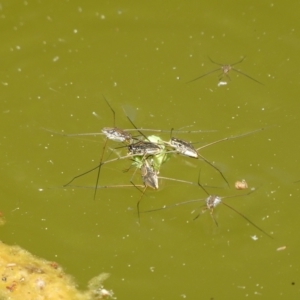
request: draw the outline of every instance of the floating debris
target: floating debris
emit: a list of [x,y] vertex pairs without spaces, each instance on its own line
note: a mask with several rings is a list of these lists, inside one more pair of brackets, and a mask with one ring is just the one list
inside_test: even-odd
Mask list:
[[235,184],[235,188],[238,190],[243,190],[248,188],[248,185],[246,181],[245,180],[245,179],[240,180],[242,181],[236,181]]
[[286,246],[281,246],[283,247],[279,247],[275,250],[279,251],[282,251],[286,249]]
[[228,83],[225,81],[219,81],[217,85],[218,87],[227,85]]

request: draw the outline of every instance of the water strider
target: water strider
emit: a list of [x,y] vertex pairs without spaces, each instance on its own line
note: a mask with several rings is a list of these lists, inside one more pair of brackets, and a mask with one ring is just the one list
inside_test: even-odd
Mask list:
[[200,184],[200,174],[199,172],[198,184],[207,195],[207,197],[203,199],[198,199],[190,200],[173,204],[168,206],[165,206],[161,208],[148,210],[149,211],[144,211],[141,213],[146,213],[168,209],[179,206],[194,203],[205,202],[205,204],[200,207],[200,211],[193,220],[195,220],[205,212],[208,210],[210,211],[210,214],[217,227],[218,223],[213,214],[215,208],[221,203],[239,215],[249,223],[268,237],[273,239],[274,238],[258,226],[243,214],[234,208],[223,201],[225,199],[239,197],[247,196],[251,194],[256,190],[252,189],[247,193],[221,197],[221,196],[209,194],[207,190],[205,189],[203,185]]
[[216,62],[214,61],[209,57],[208,57],[212,63],[221,66],[218,68],[213,70],[206,73],[187,82],[188,83],[190,83],[202,78],[215,72],[219,71],[223,72],[219,75],[219,83],[225,75],[231,82],[231,80],[229,76],[229,72],[232,70],[254,81],[262,85],[264,84],[248,75],[237,69],[232,66],[234,66],[243,62],[245,58],[244,56],[240,61],[239,61],[232,64],[228,64],[224,65]]
[[[149,187],[156,190],[159,188],[158,181],[158,177],[159,171],[155,169],[153,165],[153,161],[149,162],[146,158],[146,160],[144,160],[140,169],[141,170],[141,174],[142,180],[144,184],[144,188],[140,197],[137,203],[137,208],[138,220],[140,223],[140,213],[139,206],[142,199],[145,193],[147,188]],[[133,185],[135,184],[132,181]]]
[[[229,188],[229,184],[226,178],[220,169],[216,167],[213,163],[208,160],[202,155],[201,155],[199,151],[205,148],[221,142],[227,141],[232,139],[236,139],[242,137],[261,131],[265,129],[266,128],[260,128],[260,129],[245,133],[240,135],[227,137],[207,144],[203,146],[196,148],[189,142],[188,142],[184,140],[178,139],[171,136],[171,138],[169,142],[164,142],[165,144],[169,146],[173,149],[175,153],[178,153],[185,156],[197,159],[201,159],[206,163],[216,170],[221,176],[228,186]],[[172,153],[172,151],[169,152]]]
[[186,140],[176,138],[172,136],[173,128],[171,130],[171,136],[169,141],[168,142],[164,141],[164,145],[165,144],[173,149],[168,153],[175,153],[192,158],[198,159],[199,157],[204,161],[211,166],[220,173],[221,176],[227,184],[229,187],[229,184],[227,180],[221,171],[212,163],[208,161],[208,160],[198,153],[198,149],[199,150],[215,143],[223,141],[223,139],[199,148],[195,149],[191,142],[184,141]]
[[174,153],[177,153],[182,155],[185,156],[193,158],[198,158],[198,154],[196,150],[192,144],[191,143],[184,140],[173,137],[172,134],[174,130],[173,128],[171,129],[170,140],[167,142],[164,141],[164,144],[172,148]]

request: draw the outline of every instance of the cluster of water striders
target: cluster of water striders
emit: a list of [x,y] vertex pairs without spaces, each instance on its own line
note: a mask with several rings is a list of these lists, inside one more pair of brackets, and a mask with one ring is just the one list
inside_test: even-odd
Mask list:
[[[202,206],[201,210],[194,219],[197,219],[204,211],[209,210],[212,218],[217,226],[218,224],[213,214],[213,210],[218,204],[222,203],[234,211],[263,233],[270,237],[271,236],[251,221],[245,216],[231,206],[221,200],[225,198],[244,196],[253,193],[254,189],[252,189],[246,194],[223,197],[209,194],[205,187],[200,182],[200,172],[198,183],[190,182],[182,180],[163,177],[159,175],[163,164],[170,159],[173,154],[177,154],[194,159],[201,159],[215,170],[221,176],[229,187],[229,183],[223,174],[220,169],[200,154],[200,150],[211,145],[246,136],[264,130],[263,128],[242,134],[237,136],[233,136],[220,139],[200,147],[196,148],[188,141],[174,137],[173,134],[179,131],[170,130],[170,138],[167,142],[156,135],[147,136],[143,133],[148,131],[155,132],[163,132],[162,130],[142,129],[137,128],[128,115],[127,118],[134,128],[124,130],[115,126],[115,112],[108,101],[103,97],[112,112],[114,119],[114,127],[103,127],[101,132],[106,138],[104,144],[102,153],[99,164],[93,168],[72,178],[69,182],[64,185],[65,187],[70,186],[74,180],[93,171],[97,171],[96,184],[94,190],[94,200],[96,197],[98,188],[117,187],[115,186],[99,186],[99,182],[102,166],[119,160],[128,159],[132,160],[131,166],[136,168],[134,172],[139,172],[144,185],[137,185],[130,179],[131,185],[141,191],[141,195],[137,203],[137,214],[140,221],[140,203],[147,188],[159,189],[159,179],[164,179],[199,185],[207,195],[204,206]],[[109,160],[103,161],[105,151],[108,141],[112,141],[121,144],[119,148],[123,148],[127,149],[127,154],[123,156],[118,156]],[[199,202],[199,200],[191,200],[152,210],[152,211],[169,208],[193,202]],[[235,188],[242,189],[247,188],[246,182],[240,182]],[[179,130],[180,133],[187,132],[189,133],[202,131],[187,131]],[[136,135],[131,134],[130,131],[134,131]],[[82,134],[86,136],[92,134]],[[144,189],[140,190],[141,186]]]
[[[167,142],[156,135],[145,136],[144,132],[164,132],[163,130],[145,129],[138,129],[127,115],[127,118],[134,128],[124,130],[115,126],[115,112],[108,101],[103,97],[113,114],[114,123],[114,127],[104,127],[100,132],[106,137],[101,158],[99,164],[93,168],[72,178],[64,187],[69,186],[76,179],[93,171],[97,171],[96,184],[94,188],[94,198],[95,200],[98,188],[119,187],[125,186],[99,186],[100,173],[103,165],[124,159],[130,159],[132,162],[131,166],[136,168],[135,172],[139,170],[143,185],[136,185],[131,178],[131,186],[135,187],[141,191],[141,195],[137,203],[137,214],[140,221],[140,203],[147,188],[159,189],[159,178],[192,184],[198,184],[207,195],[206,199],[189,200],[160,208],[150,210],[144,212],[150,212],[173,207],[194,202],[205,201],[200,211],[194,219],[196,219],[204,212],[209,210],[214,223],[219,226],[213,214],[214,208],[221,203],[237,213],[249,223],[267,236],[273,238],[272,236],[267,233],[234,208],[221,200],[228,198],[244,196],[254,193],[255,189],[251,189],[250,192],[241,195],[237,195],[222,197],[215,195],[210,195],[207,190],[200,182],[200,171],[199,174],[198,183],[191,182],[159,176],[162,165],[174,154],[178,154],[193,159],[200,159],[212,167],[223,179],[229,187],[229,183],[221,171],[212,163],[199,153],[204,148],[218,143],[242,137],[264,130],[263,128],[236,136],[227,137],[210,143],[196,149],[191,142],[181,139],[179,139],[173,136],[174,132],[189,133],[204,132],[200,130],[196,131],[170,130],[170,138]],[[228,73],[232,70],[262,85],[262,83],[237,69],[232,67],[242,62],[244,58],[234,64],[228,65],[223,65],[215,62],[209,58],[211,62],[219,66],[218,68],[202,75],[188,82],[192,82],[220,70],[222,72],[219,77],[219,87],[228,83],[220,80],[224,77],[230,80]],[[128,154],[103,161],[105,151],[108,141],[113,141],[122,145],[117,148],[126,148]],[[248,188],[246,181],[236,182],[235,189],[244,189]],[[75,134],[78,135],[97,135],[100,133],[88,133],[86,134]],[[132,135],[129,131],[133,131],[138,135]]]

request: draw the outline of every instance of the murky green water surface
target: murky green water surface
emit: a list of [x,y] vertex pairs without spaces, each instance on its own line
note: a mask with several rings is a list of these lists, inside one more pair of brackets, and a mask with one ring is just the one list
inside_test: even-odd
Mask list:
[[[300,145],[298,140],[299,116],[299,5],[292,1],[287,5],[279,1],[260,3],[223,2],[173,1],[168,4],[155,1],[147,4],[136,1],[117,2],[79,1],[6,1],[1,4],[0,18],[1,26],[1,143],[2,159],[1,170],[2,194],[1,209],[7,221],[1,232],[1,239],[8,244],[18,244],[35,254],[59,263],[76,278],[82,289],[90,278],[104,271],[113,274],[106,286],[112,288],[119,299],[227,299],[255,298],[268,299],[296,299],[299,294],[299,245],[297,226],[299,203],[300,173],[298,166]],[[60,188],[73,177],[93,167],[99,162],[104,142],[103,136],[69,137],[52,134],[44,129],[69,133],[99,132],[102,127],[113,126],[112,113],[103,99],[104,94],[115,110],[117,127],[132,128],[125,115],[123,108],[139,127],[167,129],[193,125],[190,129],[217,130],[211,133],[181,134],[176,136],[197,143],[196,147],[228,136],[237,135],[264,127],[263,131],[238,139],[220,143],[202,150],[201,154],[220,169],[231,184],[229,189],[218,172],[202,161],[175,156],[161,168],[161,175],[196,182],[200,168],[202,183],[219,187],[208,191],[225,196],[245,193],[234,189],[234,181],[245,178],[251,187],[259,188],[249,196],[224,200],[274,237],[270,239],[222,204],[213,212],[219,227],[214,224],[208,212],[193,222],[194,214],[190,213],[201,204],[193,204],[141,215],[140,225],[135,211],[140,192],[133,188],[99,190],[94,202],[92,189]],[[178,202],[205,197],[204,192],[196,186],[162,180],[158,191],[147,191],[140,205],[143,211]],[[223,64],[239,61],[243,55],[247,57],[237,68],[264,84],[259,84],[232,70],[229,85],[218,87],[218,71],[191,84],[186,82],[215,68],[207,56]],[[131,164],[127,159],[103,166],[100,184],[129,184],[134,171],[122,172]],[[74,184],[95,186],[96,174],[92,173],[77,180]],[[142,183],[138,174],[132,179],[137,183]],[[170,134],[166,133],[161,138],[168,139]],[[285,245],[286,250],[276,251]]]

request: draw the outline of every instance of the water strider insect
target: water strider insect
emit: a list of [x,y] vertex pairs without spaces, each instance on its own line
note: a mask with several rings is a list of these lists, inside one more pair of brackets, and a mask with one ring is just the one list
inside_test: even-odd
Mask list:
[[191,143],[181,139],[176,138],[172,136],[173,128],[171,130],[171,137],[169,142],[164,141],[162,142],[173,149],[167,153],[177,153],[182,155],[185,156],[197,159],[200,157],[200,159],[201,159],[211,166],[220,173],[221,176],[227,184],[229,187],[229,184],[227,180],[221,171],[204,157],[198,153],[198,150],[202,149],[213,144],[220,142],[227,139],[217,140],[219,141],[217,141],[196,149],[194,147]]
[[196,150],[191,143],[188,142],[184,140],[173,137],[172,134],[174,129],[172,127],[171,132],[171,136],[169,141],[167,142],[164,141],[164,145],[165,144],[173,149],[173,152],[186,156],[193,158],[198,158],[198,154]]
[[152,160],[150,164],[147,159],[145,160],[144,160],[140,169],[141,171],[141,176],[144,184],[144,188],[142,192],[141,196],[138,201],[137,204],[138,221],[140,222],[140,213],[139,206],[142,199],[146,191],[147,187],[149,187],[153,189],[158,189],[158,175],[159,171],[155,170],[153,166],[153,162]]
[[169,146],[173,149],[175,153],[178,153],[182,155],[197,159],[201,159],[216,170],[227,184],[229,187],[229,184],[226,178],[220,169],[218,168],[212,163],[199,153],[199,151],[209,146],[222,142],[238,138],[252,134],[256,132],[264,130],[264,128],[259,128],[261,129],[255,130],[250,132],[235,136],[228,137],[212,142],[200,147],[195,149],[193,145],[190,143],[184,140],[179,139],[172,137],[171,138],[169,142],[164,142],[165,144]]
[[128,155],[137,155],[141,156],[152,155],[156,155],[162,152],[162,147],[158,144],[156,144],[150,141],[145,141],[139,140],[141,141],[128,145]]
[[208,56],[209,59],[212,63],[221,66],[218,68],[213,70],[206,73],[187,82],[188,83],[190,83],[202,78],[208,75],[218,71],[222,71],[222,72],[219,76],[219,82],[221,81],[224,76],[229,79],[230,82],[231,80],[229,76],[229,72],[232,70],[262,85],[264,84],[248,75],[237,69],[232,66],[234,66],[243,62],[245,58],[244,56],[240,61],[239,61],[232,64],[223,65],[214,61],[209,57]]
[[204,186],[200,184],[200,174],[199,172],[198,184],[207,195],[208,196],[204,199],[197,199],[176,203],[172,205],[161,207],[163,208],[154,209],[142,212],[142,213],[151,212],[167,209],[180,206],[183,205],[205,201],[205,204],[200,207],[201,209],[200,211],[193,220],[195,220],[201,215],[208,210],[210,211],[210,214],[217,227],[218,225],[217,221],[215,218],[213,213],[215,208],[221,203],[239,215],[243,218],[253,226],[263,233],[269,237],[273,239],[274,238],[254,223],[248,218],[243,214],[234,208],[223,201],[225,199],[246,196],[252,194],[255,190],[256,189],[252,189],[247,193],[221,197],[216,195],[212,195],[208,193],[208,192],[204,187]]
[[[82,173],[74,177],[67,183],[63,186],[65,187],[71,184],[74,180],[91,172],[95,170],[98,170],[97,176],[97,180],[95,190],[97,190],[98,183],[100,172],[101,167],[104,165],[112,162],[129,158],[133,159],[134,161],[133,165],[139,168],[141,168],[143,161],[149,157],[153,157],[154,165],[158,171],[161,165],[161,164],[165,162],[167,158],[165,154],[166,151],[163,143],[157,144],[159,141],[163,141],[159,137],[153,136],[149,136],[147,142],[141,140],[135,143],[133,143],[127,146],[128,150],[127,155],[120,157],[113,158],[113,159],[102,162],[102,160],[100,162],[97,166]],[[96,195],[96,192],[93,194]],[[151,141],[156,141],[154,142]]]

